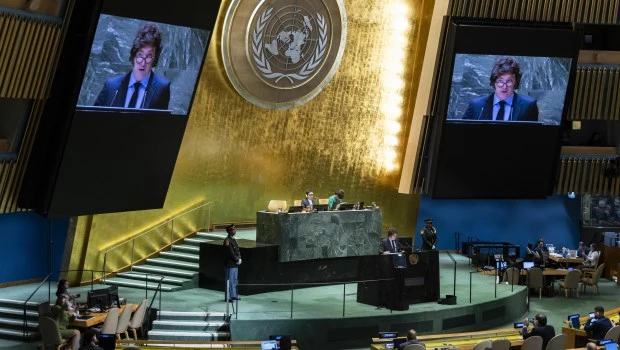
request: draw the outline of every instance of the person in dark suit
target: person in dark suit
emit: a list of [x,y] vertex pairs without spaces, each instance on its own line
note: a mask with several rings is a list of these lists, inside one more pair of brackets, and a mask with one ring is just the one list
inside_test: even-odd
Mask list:
[[538,121],[538,111],[537,102],[534,98],[514,92],[519,88],[522,75],[518,62],[512,57],[500,57],[495,63],[492,69],[490,77],[490,86],[495,90],[492,94],[471,100],[468,107],[461,119],[480,120],[509,121]]
[[413,344],[420,344],[425,346],[425,344],[424,343],[420,343],[417,339],[417,334],[415,330],[414,329],[410,329],[407,334],[407,341],[399,345],[399,350],[403,350],[406,346]]
[[533,321],[533,328],[528,333],[528,326],[529,322],[527,318],[523,322],[524,325],[522,329],[522,336],[524,340],[532,336],[541,336],[543,340],[542,349],[546,349],[548,343],[555,335],[555,331],[553,326],[547,324],[547,316],[539,312],[535,317]]
[[169,109],[170,93],[170,82],[162,76],[155,73],[152,68],[157,66],[158,60],[162,50],[162,35],[158,28],[155,24],[146,24],[137,31],[130,53],[129,60],[132,64],[132,71],[112,77],[106,80],[102,89],[94,102],[95,106],[135,108],[156,109],[165,110]]
[[594,317],[589,319],[584,326],[584,330],[590,334],[591,334],[592,339],[600,340],[604,339],[606,334],[613,326],[613,325],[610,319],[604,316],[604,308],[601,306],[596,306],[594,309]]
[[306,211],[311,212],[313,207],[319,203],[314,198],[314,194],[312,190],[308,189],[306,192],[306,198],[301,201],[301,205],[304,209]]
[[397,240],[398,233],[395,228],[389,228],[387,232],[387,237],[381,241],[380,245],[380,249],[379,253],[386,255],[390,253],[397,253],[399,250],[399,244]]
[[225,263],[225,270],[226,274],[225,277],[229,282],[229,290],[228,301],[232,302],[236,300],[240,300],[237,293],[238,273],[238,268],[242,261],[238,244],[235,238],[236,228],[234,224],[226,226],[227,236],[224,240],[223,244],[227,251]]

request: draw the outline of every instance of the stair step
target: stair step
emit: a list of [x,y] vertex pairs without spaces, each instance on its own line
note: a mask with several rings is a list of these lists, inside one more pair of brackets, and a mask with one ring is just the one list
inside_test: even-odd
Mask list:
[[202,243],[208,243],[213,241],[212,239],[196,238],[185,238],[184,241],[184,243],[191,245],[199,246]]
[[[153,282],[160,282],[161,277],[157,276],[142,274],[138,274],[130,272],[117,273],[116,277],[121,277],[126,279],[137,280],[144,282],[148,276],[149,285]],[[187,279],[175,277],[171,277],[165,276],[162,282],[163,284],[174,285],[181,285],[186,282],[191,282],[191,279]]]
[[[16,317],[23,318],[24,313],[24,309],[8,308],[4,307],[0,307],[0,315],[2,315],[5,317],[12,317],[10,318]],[[26,313],[27,317],[32,318],[38,318],[38,311],[28,310],[26,310]]]
[[199,253],[200,249],[198,246],[186,245],[187,244],[183,244],[179,245],[173,245],[173,251],[181,251],[191,253],[191,252],[195,253]]
[[228,331],[228,323],[223,321],[210,321],[174,320],[157,320],[153,322],[153,329],[158,330],[181,331],[204,331],[211,332],[224,331]]
[[[18,327],[22,329],[24,324],[23,319],[11,318],[0,318],[0,327],[3,328],[11,328]],[[38,328],[38,321],[30,319],[29,319],[27,323],[28,328],[37,330]]]
[[[17,330],[2,328],[0,328],[0,337],[3,338],[11,338],[21,340],[23,340],[24,334],[22,330]],[[29,339],[30,340],[35,340],[40,339],[40,334],[37,332],[32,331],[28,333]]]
[[227,234],[228,233],[222,232],[198,232],[196,236],[198,237],[205,238],[213,240],[223,240],[226,238]]
[[159,255],[169,259],[174,259],[187,261],[198,262],[199,260],[199,255],[197,254],[184,253],[180,252],[168,251],[163,251],[165,252],[160,252]]
[[201,320],[203,321],[209,319],[224,319],[226,316],[225,312],[206,312],[202,311],[192,312],[170,311],[159,311],[158,316],[158,320]]
[[132,268],[136,271],[147,272],[160,275],[170,275],[179,276],[187,278],[192,278],[197,272],[179,269],[165,267],[146,264],[144,265],[137,265]]
[[168,259],[162,258],[150,258],[146,260],[147,264],[158,265],[169,266],[193,271],[198,272],[199,267],[199,263],[194,263],[182,261]]
[[[23,309],[24,303],[24,301],[22,300],[4,299],[0,298],[0,305],[10,307],[18,307]],[[27,305],[27,309],[32,309],[36,310],[39,303],[40,302],[34,302],[30,301],[25,305]]]
[[210,340],[214,341],[218,340],[229,339],[231,333],[227,332],[204,332],[196,331],[156,330],[152,330],[148,332],[149,340]]
[[[145,281],[141,281],[128,279],[119,278],[113,277],[115,278],[107,278],[106,281],[107,284],[117,285],[126,287],[130,287],[144,289],[145,287]],[[173,285],[161,284],[161,291],[169,292],[182,289],[177,285]],[[150,282],[147,287],[148,290],[157,290],[158,284]]]

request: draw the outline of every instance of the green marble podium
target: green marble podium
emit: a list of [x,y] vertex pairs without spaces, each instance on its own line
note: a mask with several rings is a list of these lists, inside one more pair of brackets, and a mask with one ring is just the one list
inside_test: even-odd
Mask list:
[[306,213],[275,213],[261,211],[257,212],[257,226],[256,243],[277,244],[279,248],[279,261],[284,262],[373,255],[378,255],[381,236],[382,220],[382,214],[380,210],[366,210],[329,211]]

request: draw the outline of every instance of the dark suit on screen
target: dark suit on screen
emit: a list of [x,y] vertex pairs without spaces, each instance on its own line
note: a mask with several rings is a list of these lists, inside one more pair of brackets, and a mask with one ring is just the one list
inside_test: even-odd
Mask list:
[[[510,116],[507,120],[514,121],[538,121],[538,109],[536,99],[525,95],[514,93],[513,98],[512,109]],[[463,115],[462,119],[471,120],[493,120],[493,106],[494,94],[490,94],[490,95],[477,98],[471,100],[467,109]]]
[[[94,104],[96,106],[119,107],[125,107],[125,104],[131,72],[124,74],[120,74],[107,79]],[[152,71],[146,87],[144,101],[140,108],[165,110],[169,109],[170,91],[170,81]]]

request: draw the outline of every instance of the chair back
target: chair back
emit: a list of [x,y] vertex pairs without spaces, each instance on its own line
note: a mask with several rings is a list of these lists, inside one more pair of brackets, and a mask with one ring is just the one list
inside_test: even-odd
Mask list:
[[521,346],[521,350],[541,350],[542,348],[543,341],[542,337],[538,336],[532,336],[524,340]]
[[106,318],[102,327],[100,333],[105,334],[115,334],[116,332],[117,327],[119,319],[119,309],[115,307],[108,311]]
[[620,325],[617,325],[613,327],[608,331],[603,339],[612,339],[614,343],[615,342],[619,342],[618,341],[620,337]]
[[571,270],[573,271],[569,271],[564,280],[564,285],[566,289],[576,289],[578,286],[580,281],[581,271],[579,270]]
[[38,316],[48,316],[52,315],[52,308],[49,301],[45,301],[37,305],[38,312]]
[[515,267],[511,267],[505,271],[505,281],[506,281],[511,285],[519,285],[520,271],[519,269]]
[[505,339],[498,339],[493,341],[492,340],[491,348],[494,350],[508,350],[510,349],[511,343],[509,340]]
[[527,275],[528,281],[528,287],[533,288],[542,288],[544,287],[543,280],[543,273],[542,269],[538,268],[530,268],[528,271]]
[[270,200],[270,201],[268,205],[268,211],[271,212],[277,212],[280,210],[285,213],[288,209],[287,201],[285,200]]
[[402,349],[405,350],[425,350],[426,348],[424,345],[420,344],[409,344]]
[[328,204],[329,200],[330,199],[319,199],[319,204]]
[[294,206],[301,206],[302,200],[294,200],[293,203]]
[[132,313],[133,305],[134,304],[126,304],[125,307],[120,315],[118,320],[117,327],[114,333],[118,334],[120,333],[124,333],[127,331],[130,321]]
[[473,350],[484,350],[492,347],[492,341],[490,340],[485,340],[476,344],[473,348]]
[[141,327],[143,323],[147,305],[148,299],[144,299],[140,304],[136,311],[133,315],[129,323],[129,328],[131,328],[136,329]]
[[591,282],[593,284],[597,284],[599,279],[601,276],[605,266],[605,263],[603,263],[598,266],[594,275]]
[[54,346],[59,345],[64,343],[62,337],[58,328],[57,322],[53,319],[47,316],[40,316],[38,322],[42,341],[45,347],[50,346]]
[[565,344],[567,340],[567,335],[563,333],[561,333],[551,338],[553,339],[550,339],[547,345],[546,350],[561,350],[565,349]]

